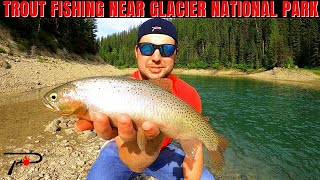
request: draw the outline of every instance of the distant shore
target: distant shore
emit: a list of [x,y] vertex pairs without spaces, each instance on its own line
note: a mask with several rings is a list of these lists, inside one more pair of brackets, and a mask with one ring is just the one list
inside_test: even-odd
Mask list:
[[218,70],[207,70],[201,69],[197,70],[193,69],[189,70],[190,69],[176,69],[172,72],[175,74],[184,75],[191,75],[212,76],[218,76],[238,78],[249,78],[264,81],[276,83],[296,85],[302,87],[306,87],[311,88],[320,89],[320,75],[315,74],[307,70],[303,69],[292,69],[278,68],[274,68],[274,69],[257,73],[246,73],[239,70],[232,69]]
[[[102,62],[69,61],[67,61],[50,57],[34,57],[12,56],[5,54],[0,54],[0,93],[18,93],[41,88],[54,86],[63,83],[76,79],[93,76],[110,75],[118,76],[130,74],[136,70],[135,68],[120,69]],[[193,69],[181,69],[174,69],[173,74],[182,75],[220,76],[233,77],[241,77],[267,81],[306,86],[320,89],[320,76],[306,70],[296,69],[289,69],[277,68],[273,70],[257,73],[248,74],[240,71],[231,69],[221,70],[205,70],[201,69],[197,70]]]

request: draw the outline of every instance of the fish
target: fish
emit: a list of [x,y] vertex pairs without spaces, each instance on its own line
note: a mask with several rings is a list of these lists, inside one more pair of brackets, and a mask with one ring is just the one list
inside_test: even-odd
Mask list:
[[[63,116],[68,116],[75,115],[79,117],[85,117],[91,112],[102,112],[109,116],[113,121],[118,114],[125,113],[130,116],[138,130],[137,137],[137,143],[140,149],[144,150],[147,140],[143,133],[139,133],[142,123],[148,120],[154,122],[165,135],[179,141],[187,157],[194,160],[199,143],[203,143],[208,150],[208,153],[216,173],[220,172],[224,162],[224,158],[223,154],[228,145],[228,141],[222,136],[217,133],[204,117],[191,106],[182,100],[172,94],[172,81],[168,78],[164,78],[149,80],[136,80],[128,77],[106,76],[84,78],[72,81],[57,87],[51,90],[44,95],[43,100],[44,105],[51,110],[59,113]],[[111,125],[116,126],[116,122]]]

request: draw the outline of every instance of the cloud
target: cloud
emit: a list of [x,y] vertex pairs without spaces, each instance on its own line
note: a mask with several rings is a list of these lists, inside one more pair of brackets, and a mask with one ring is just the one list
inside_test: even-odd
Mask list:
[[127,30],[131,27],[137,26],[150,18],[98,18],[97,21],[97,28],[98,32],[96,33],[97,35],[97,37],[106,36],[114,33],[121,32],[125,30]]

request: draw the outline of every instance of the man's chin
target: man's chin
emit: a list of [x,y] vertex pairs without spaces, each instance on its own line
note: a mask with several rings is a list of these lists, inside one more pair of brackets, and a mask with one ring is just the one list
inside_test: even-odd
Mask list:
[[148,75],[149,79],[154,79],[163,78],[163,74],[150,74]]
[[162,71],[158,73],[149,72],[147,75],[147,76],[149,79],[153,79],[166,78],[167,76],[165,72],[163,71]]
[[153,72],[149,70],[144,72],[145,73],[141,72],[141,74],[144,80],[145,79],[152,79],[167,78],[169,76],[170,72],[166,72],[163,68],[163,70],[157,73]]

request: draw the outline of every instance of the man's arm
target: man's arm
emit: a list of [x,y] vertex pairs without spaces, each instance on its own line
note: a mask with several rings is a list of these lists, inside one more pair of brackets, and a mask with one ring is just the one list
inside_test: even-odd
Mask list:
[[200,144],[197,151],[194,159],[193,160],[189,159],[186,155],[185,157],[182,165],[183,169],[184,179],[189,180],[187,179],[194,180],[200,180],[200,178],[202,174],[203,164],[203,151],[202,144]]
[[[136,140],[136,135],[137,133],[133,127],[132,122],[129,116],[125,114],[122,114],[117,117],[117,122],[118,129],[111,126],[109,117],[102,113],[96,113],[90,116],[91,121],[84,120],[80,120],[75,123],[75,129],[78,131],[82,131],[91,129],[95,129],[97,133],[101,138],[106,139],[110,139],[114,138],[117,144],[119,151],[119,156],[123,163],[127,165],[129,169],[135,172],[141,172],[152,164],[157,158],[160,152],[162,143],[164,136],[156,125],[149,121],[145,122],[142,126],[145,136],[149,139],[145,151],[141,151],[138,146]],[[185,179],[200,179],[202,173],[203,163],[203,154],[202,145],[199,145],[194,161],[185,156],[183,164],[183,172]]]

